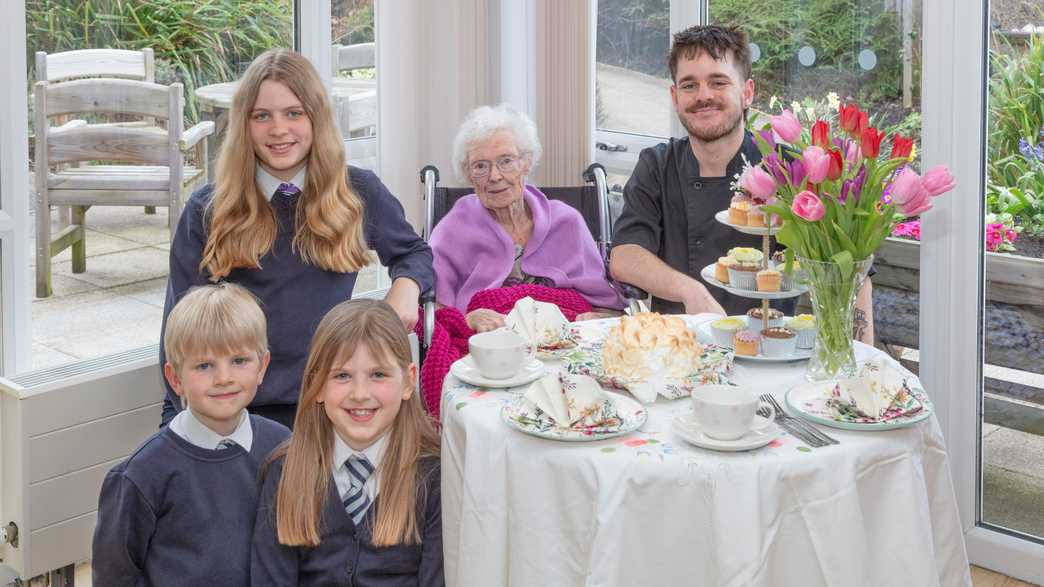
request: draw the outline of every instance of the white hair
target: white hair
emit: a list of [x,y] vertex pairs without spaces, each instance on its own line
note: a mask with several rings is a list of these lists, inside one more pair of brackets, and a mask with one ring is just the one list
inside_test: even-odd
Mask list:
[[500,131],[506,131],[512,134],[516,147],[523,158],[529,160],[531,169],[537,165],[542,153],[542,149],[535,124],[527,115],[516,110],[506,102],[496,106],[481,106],[469,113],[458,130],[453,142],[453,166],[459,178],[466,182],[470,181],[468,154],[473,149]]

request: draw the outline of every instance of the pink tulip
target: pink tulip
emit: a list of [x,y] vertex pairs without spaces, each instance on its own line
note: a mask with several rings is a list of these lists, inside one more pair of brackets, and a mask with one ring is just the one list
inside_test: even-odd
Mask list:
[[825,204],[812,192],[807,190],[798,194],[795,198],[792,204],[792,211],[801,218],[808,221],[819,221],[825,214]]
[[948,170],[945,165],[938,165],[925,173],[922,179],[922,188],[932,197],[938,196],[953,189],[955,185],[954,179]]
[[802,158],[807,174],[808,182],[817,184],[820,183],[827,177],[830,167],[831,159],[828,153],[818,146],[810,146],[803,151]]
[[861,149],[859,143],[854,141],[848,141],[845,150],[845,159],[848,164],[848,168],[854,168],[861,164],[863,158]]
[[781,115],[777,116],[776,115],[770,116],[770,123],[772,128],[780,138],[789,143],[793,143],[800,138],[802,128],[800,123],[794,114],[789,110],[784,110]]
[[919,215],[932,207],[931,198],[924,190],[919,190],[913,199],[903,204],[898,206],[900,212],[907,217],[911,217]]
[[777,185],[772,175],[767,172],[759,165],[746,168],[740,178],[739,185],[754,197],[762,199],[767,199],[775,194]]
[[901,208],[906,204],[917,197],[919,193],[923,191],[922,182],[922,178],[909,167],[905,167],[892,182],[890,193],[891,201]]

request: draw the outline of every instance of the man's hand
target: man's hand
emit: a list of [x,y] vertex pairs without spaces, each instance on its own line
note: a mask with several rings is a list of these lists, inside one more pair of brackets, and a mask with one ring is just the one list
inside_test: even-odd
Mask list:
[[504,326],[506,316],[489,309],[478,309],[471,312],[466,315],[466,321],[469,327],[477,332],[486,332]]
[[420,290],[416,282],[409,278],[400,277],[395,279],[384,299],[397,314],[408,332],[412,332],[417,321]]
[[682,300],[685,307],[686,314],[711,313],[719,314],[725,316],[726,312],[713,296],[707,291],[706,287],[694,280],[693,283],[687,290]]

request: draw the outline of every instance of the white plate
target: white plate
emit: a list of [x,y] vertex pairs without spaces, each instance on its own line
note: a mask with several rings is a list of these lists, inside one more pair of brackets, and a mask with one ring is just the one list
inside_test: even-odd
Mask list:
[[[743,355],[736,353],[734,358],[755,362],[786,362],[802,360],[806,360],[810,358],[812,349],[804,349],[795,347],[793,353],[789,355],[774,357],[767,357],[760,354],[756,356]],[[714,344],[719,344],[714,339],[712,330],[709,322],[699,326],[697,330],[698,337],[701,341]],[[731,344],[725,348],[733,348]],[[785,320],[790,317],[784,317]]]
[[801,384],[791,389],[786,393],[785,400],[786,409],[791,414],[824,425],[841,429],[867,431],[889,430],[911,426],[928,418],[933,413],[933,406],[923,389],[913,384],[908,385],[911,393],[923,406],[920,411],[910,415],[898,417],[885,422],[875,422],[861,423],[835,419],[829,415],[826,408],[818,410],[808,405],[822,406],[830,391],[837,382],[835,379]]
[[771,227],[754,227],[743,225],[737,225],[730,223],[728,219],[729,215],[728,209],[717,212],[715,215],[715,220],[728,226],[733,229],[746,234],[755,235],[763,235],[778,231],[779,226]]
[[462,381],[475,386],[494,388],[504,388],[520,386],[533,381],[543,375],[546,366],[538,360],[534,359],[514,376],[506,379],[489,379],[482,376],[475,365],[470,354],[453,363],[450,368],[450,373]]
[[[767,445],[780,436],[781,430],[774,422],[770,422],[760,431],[751,430],[737,440],[721,440],[710,438],[700,431],[700,427],[694,415],[690,412],[676,417],[672,422],[672,431],[686,441],[696,446],[712,450],[732,452],[751,450]],[[755,427],[764,425],[766,419],[759,415],[755,415]]]
[[715,269],[716,263],[712,263],[701,270],[701,277],[709,284],[724,289],[729,292],[742,297],[761,299],[783,299],[796,297],[807,291],[807,287],[799,286],[793,289],[776,292],[765,292],[735,288],[730,285],[719,282],[715,277]]
[[522,395],[515,396],[501,408],[501,418],[508,426],[524,433],[553,440],[578,442],[603,440],[623,435],[638,429],[646,422],[648,414],[644,407],[634,399],[615,393],[607,393],[613,402],[622,419],[622,424],[609,428],[589,430],[578,430],[554,426],[552,422],[538,422],[523,416],[523,402],[529,401]]

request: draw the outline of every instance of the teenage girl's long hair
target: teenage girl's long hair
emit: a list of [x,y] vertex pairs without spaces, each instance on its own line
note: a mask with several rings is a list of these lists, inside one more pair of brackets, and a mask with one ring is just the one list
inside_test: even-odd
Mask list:
[[[322,514],[328,495],[331,471],[341,464],[332,462],[334,435],[333,426],[318,398],[332,370],[348,361],[360,345],[366,345],[373,357],[394,362],[390,367],[401,367],[406,385],[411,355],[406,331],[395,312],[383,301],[360,299],[340,303],[323,318],[313,337],[304,376],[292,435],[288,443],[273,453],[272,460],[285,454],[283,470],[276,494],[275,511],[278,542],[285,545],[313,547],[319,544]],[[439,438],[421,404],[420,394],[411,389],[411,396],[403,402],[390,430],[382,461],[374,473],[380,476],[380,490],[372,536],[373,545],[380,546],[420,543],[421,535],[417,514],[418,498],[426,501],[426,496],[418,493],[418,488],[428,486],[419,479],[418,463],[421,457],[439,455]]]
[[365,267],[368,262],[362,228],[364,207],[347,180],[344,150],[324,87],[314,67],[301,55],[285,49],[274,49],[261,54],[251,64],[240,81],[231,105],[227,134],[217,160],[217,180],[207,213],[208,233],[199,269],[215,282],[237,268],[260,268],[260,260],[271,248],[276,238],[277,226],[274,210],[257,186],[255,178],[256,157],[250,133],[250,119],[262,82],[270,80],[284,84],[298,97],[312,126],[313,142],[307,158],[307,177],[297,204],[293,246],[304,262],[332,271],[353,272]]

